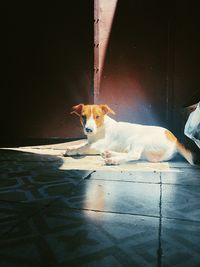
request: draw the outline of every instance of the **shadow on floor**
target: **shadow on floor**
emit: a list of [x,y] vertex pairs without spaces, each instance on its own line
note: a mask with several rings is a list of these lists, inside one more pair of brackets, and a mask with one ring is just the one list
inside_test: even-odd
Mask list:
[[63,158],[53,155],[44,155],[8,150],[0,150],[0,265],[4,267],[55,266],[86,266],[90,267],[103,266],[137,266],[199,266],[200,258],[199,254],[200,248],[199,242],[200,238],[200,213],[199,209],[200,191],[200,170],[188,166],[167,172],[143,171],[133,171],[121,172],[66,170],[60,169],[63,164]]

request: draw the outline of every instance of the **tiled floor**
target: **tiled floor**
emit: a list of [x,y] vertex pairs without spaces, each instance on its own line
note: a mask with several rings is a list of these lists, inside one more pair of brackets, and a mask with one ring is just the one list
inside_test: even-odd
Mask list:
[[[172,267],[200,267],[200,168],[194,168],[183,162],[171,162],[171,169],[167,171],[144,171],[140,170],[134,171],[86,170],[67,170],[62,167],[66,160],[49,150],[49,155],[42,154],[38,148],[37,154],[18,151],[0,150],[0,267],[58,266],[111,267],[126,266],[135,267],[139,266]],[[60,145],[57,149],[63,149]]]

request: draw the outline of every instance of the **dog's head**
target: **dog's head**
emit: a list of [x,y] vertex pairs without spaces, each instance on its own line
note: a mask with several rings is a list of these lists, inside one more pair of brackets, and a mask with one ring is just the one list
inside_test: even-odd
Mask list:
[[115,113],[111,108],[104,104],[98,105],[88,105],[80,104],[72,107],[73,111],[70,113],[72,114],[74,113],[80,117],[80,121],[83,127],[84,133],[86,135],[91,135],[96,134],[98,130],[104,123],[104,116],[108,113],[110,113],[115,114]]

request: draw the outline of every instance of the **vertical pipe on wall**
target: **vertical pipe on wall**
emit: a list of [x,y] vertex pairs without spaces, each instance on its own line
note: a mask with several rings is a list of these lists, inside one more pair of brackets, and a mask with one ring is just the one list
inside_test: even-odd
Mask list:
[[101,81],[104,63],[106,55],[106,52],[112,27],[112,25],[116,8],[118,0],[94,0],[94,100],[95,104],[98,100],[98,98],[100,91]]
[[98,95],[99,95],[100,82],[99,67],[99,0],[94,0],[94,103],[96,103]]

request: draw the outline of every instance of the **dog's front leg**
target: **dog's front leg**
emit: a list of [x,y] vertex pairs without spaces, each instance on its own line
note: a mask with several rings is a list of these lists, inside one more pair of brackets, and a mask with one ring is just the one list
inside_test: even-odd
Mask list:
[[63,155],[64,156],[70,156],[81,155],[94,154],[98,154],[98,150],[97,152],[90,144],[86,143],[87,144],[82,144],[74,146],[68,147]]
[[105,151],[102,156],[103,156],[104,159],[106,164],[109,165],[118,165],[126,162],[139,160],[141,156],[143,150],[143,146],[136,146],[136,147],[127,153],[122,153],[111,151]]

